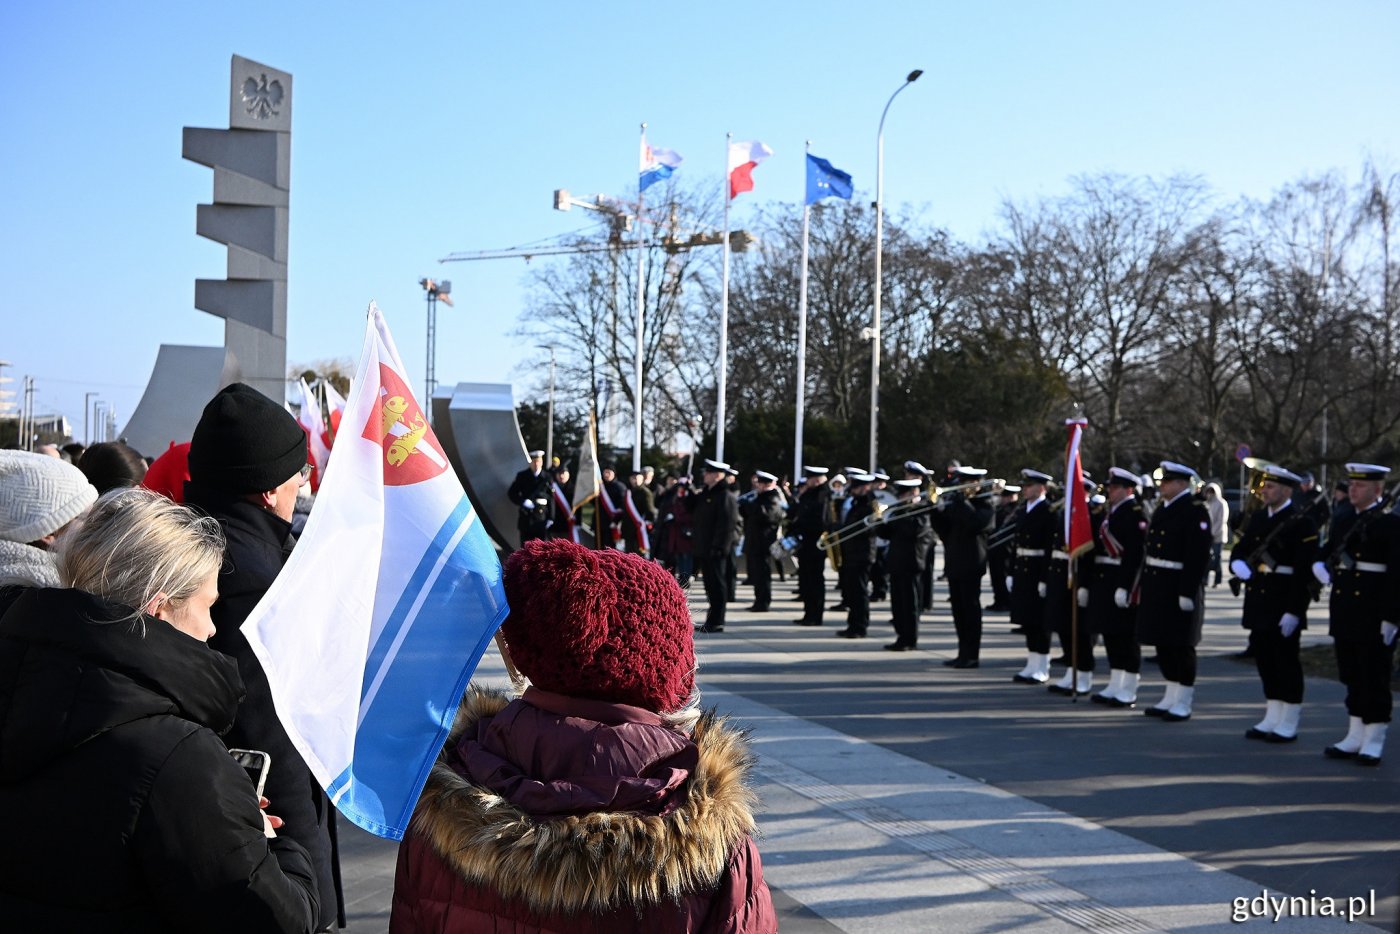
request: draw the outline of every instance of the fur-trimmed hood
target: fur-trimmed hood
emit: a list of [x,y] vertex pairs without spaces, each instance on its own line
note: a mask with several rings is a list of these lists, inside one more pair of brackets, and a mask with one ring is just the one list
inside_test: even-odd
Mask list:
[[465,733],[483,719],[498,715],[514,698],[503,692],[472,687],[465,694],[448,739],[420,798],[412,826],[460,877],[509,899],[520,899],[540,913],[604,912],[627,906],[642,907],[703,892],[716,886],[737,846],[754,833],[753,795],[744,782],[752,760],[742,733],[727,726],[712,710],[702,715],[689,736],[698,749],[698,761],[673,808],[661,814],[598,812],[537,819],[459,772],[452,764],[454,750]]

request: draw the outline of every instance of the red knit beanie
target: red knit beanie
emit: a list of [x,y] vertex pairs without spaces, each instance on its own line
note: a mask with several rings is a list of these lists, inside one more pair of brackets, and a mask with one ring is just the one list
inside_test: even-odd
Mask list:
[[614,550],[589,550],[565,539],[531,541],[510,555],[505,564],[504,583],[510,612],[502,627],[514,664],[539,688],[571,696],[626,704],[667,713],[683,706],[692,693],[695,667],[692,628],[687,600],[673,577],[658,564]]

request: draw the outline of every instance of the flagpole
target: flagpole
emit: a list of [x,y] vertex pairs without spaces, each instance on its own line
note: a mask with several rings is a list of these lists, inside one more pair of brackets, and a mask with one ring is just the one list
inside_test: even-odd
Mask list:
[[[634,365],[634,440],[632,466],[633,471],[641,469],[643,431],[642,422],[644,323],[645,288],[644,271],[645,249],[640,245],[643,241],[643,228],[642,221],[644,198],[639,180],[636,235],[639,244],[637,273],[638,287],[636,317],[636,339]],[[645,132],[647,125],[644,121],[640,126],[643,145],[645,147]]]
[[[804,440],[806,340],[807,320],[810,205],[804,184],[799,302],[795,418],[795,444],[794,448],[792,478],[794,483],[801,474]],[[805,155],[810,156],[810,139],[805,144]],[[810,174],[810,165],[804,157],[804,170]]]
[[730,256],[729,239],[731,191],[730,186],[729,147],[732,140],[732,133],[726,133],[725,170],[723,174],[724,198],[723,236],[722,245],[722,286],[719,334],[717,392],[716,460],[724,461],[726,411],[728,304]]

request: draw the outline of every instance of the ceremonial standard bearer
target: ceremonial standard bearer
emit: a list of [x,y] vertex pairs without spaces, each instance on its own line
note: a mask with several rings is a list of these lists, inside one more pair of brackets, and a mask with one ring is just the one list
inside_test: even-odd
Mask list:
[[1110,670],[1108,686],[1102,691],[1090,696],[1093,701],[1128,709],[1135,705],[1141,667],[1141,653],[1136,631],[1135,578],[1141,561],[1148,522],[1136,493],[1139,482],[1138,476],[1122,468],[1111,467],[1106,486],[1107,512],[1095,526],[1095,546],[1091,561],[1084,562],[1088,592],[1088,623],[1091,630],[1102,636]]

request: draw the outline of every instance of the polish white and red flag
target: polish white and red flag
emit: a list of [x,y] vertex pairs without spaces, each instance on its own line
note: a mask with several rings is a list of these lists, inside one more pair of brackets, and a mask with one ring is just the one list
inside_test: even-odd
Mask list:
[[330,447],[322,417],[320,403],[304,379],[299,379],[300,406],[297,418],[308,437],[310,462],[314,468],[310,480],[313,493],[318,492],[329,459]]
[[1073,559],[1094,546],[1087,493],[1084,487],[1081,454],[1082,432],[1088,421],[1080,418],[1065,420],[1069,435],[1066,452],[1065,502],[1064,517],[1064,539],[1068,553]]
[[752,175],[754,169],[773,154],[772,149],[760,141],[738,141],[729,143],[728,156],[729,198],[732,199],[741,193],[753,190],[754,186]]

